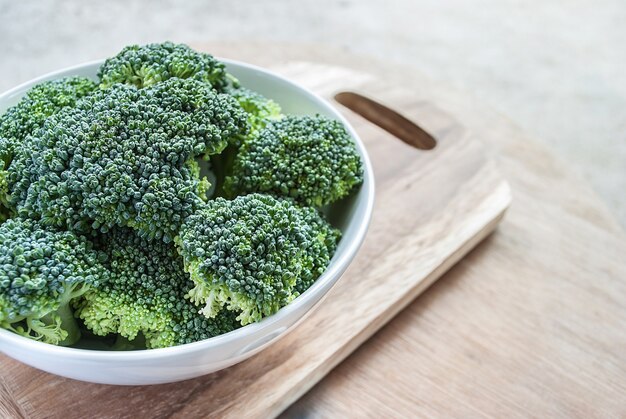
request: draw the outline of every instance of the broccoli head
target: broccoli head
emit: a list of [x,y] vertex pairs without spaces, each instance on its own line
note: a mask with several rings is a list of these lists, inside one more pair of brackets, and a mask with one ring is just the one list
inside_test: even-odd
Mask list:
[[18,104],[8,109],[0,118],[0,222],[8,218],[15,208],[9,201],[9,191],[8,168],[14,156],[21,148],[27,136],[32,134],[42,126],[47,118],[66,107],[74,106],[79,99],[91,93],[97,86],[95,82],[83,77],[68,77],[56,80],[43,82],[30,89]]
[[149,242],[139,237],[131,229],[115,229],[96,240],[96,246],[109,257],[104,264],[108,272],[107,277],[101,281],[97,287],[92,287],[76,305],[76,314],[94,334],[102,336],[112,333],[116,333],[133,341],[139,333],[143,333],[148,348],[167,347],[201,340],[231,331],[239,326],[236,320],[237,313],[223,313],[214,319],[208,319],[200,314],[194,304],[184,298],[193,285],[184,271],[182,259],[173,245],[155,241]]
[[121,84],[99,91],[50,117],[35,135],[27,138],[24,152],[17,154],[9,167],[9,192],[19,214],[32,218],[40,218],[43,223],[80,231],[96,230],[104,233],[114,226],[132,227],[143,237],[171,241],[181,223],[206,197],[200,196],[207,190],[206,179],[198,179],[199,171],[193,159],[221,152],[233,136],[245,134],[247,129],[246,114],[231,96],[216,93],[208,84],[196,80],[173,78],[143,89]]
[[5,138],[10,151],[21,144],[27,136],[33,133],[42,126],[46,119],[63,108],[74,106],[79,99],[88,95],[98,86],[94,81],[83,77],[68,77],[55,80],[42,82],[30,89],[17,105],[10,108],[0,118],[0,136]]
[[189,291],[189,296],[196,304],[203,305],[202,313],[211,318],[222,312],[224,308],[241,312],[238,318],[244,326],[276,312],[304,291],[325,269],[335,249],[340,233],[321,218],[318,212],[311,208],[301,208],[286,200],[279,200],[269,195],[252,194],[238,197],[231,201],[221,198],[210,201],[185,221],[176,242],[195,287]]
[[225,65],[209,54],[194,51],[186,45],[169,42],[155,43],[142,46],[136,45],[127,46],[115,56],[106,60],[99,70],[99,76],[102,88],[107,88],[117,83],[126,83],[142,88],[173,78],[190,78],[209,83],[217,90],[223,91],[229,86],[232,79],[225,70]]
[[341,123],[321,116],[289,116],[280,120],[269,122],[266,127],[247,139],[234,159],[233,167],[224,182],[224,192],[227,197],[256,192],[291,198],[300,204],[319,207],[329,204],[345,196],[363,180],[363,164],[353,142]]
[[66,345],[76,342],[81,335],[70,307],[70,303],[96,284],[102,273],[101,257],[91,246],[87,240],[70,232],[56,230],[42,225],[36,221],[13,218],[0,225],[0,326],[23,336],[48,343]]

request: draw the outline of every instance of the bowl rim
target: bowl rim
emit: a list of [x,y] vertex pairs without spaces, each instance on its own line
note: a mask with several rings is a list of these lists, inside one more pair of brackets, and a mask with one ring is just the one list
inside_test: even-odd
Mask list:
[[[0,328],[0,340],[32,351],[65,357],[69,356],[75,359],[109,361],[124,361],[151,360],[209,350],[261,332],[295,312],[316,294],[321,292],[320,300],[327,294],[346,269],[358,251],[365,238],[372,216],[374,202],[375,186],[372,165],[363,142],[346,118],[328,101],[299,83],[286,78],[273,71],[248,63],[216,56],[215,58],[229,66],[241,67],[262,74],[267,77],[273,78],[298,90],[342,123],[352,138],[363,160],[364,168],[364,180],[361,186],[361,193],[367,194],[362,222],[357,227],[351,241],[341,253],[336,252],[328,267],[310,288],[276,313],[261,320],[224,334],[199,341],[165,348],[147,349],[128,351],[115,351],[84,349],[58,346],[29,339]],[[105,59],[91,61],[50,72],[20,84],[0,95],[0,100],[6,99],[43,81],[69,75],[73,71],[101,65]],[[290,327],[277,335],[283,335]],[[326,292],[321,291],[327,286]]]

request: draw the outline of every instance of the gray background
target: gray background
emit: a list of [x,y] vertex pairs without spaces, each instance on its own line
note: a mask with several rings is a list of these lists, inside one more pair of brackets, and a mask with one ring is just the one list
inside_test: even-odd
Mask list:
[[320,43],[414,67],[432,78],[464,90],[507,116],[535,137],[549,144],[593,185],[622,223],[626,225],[626,12],[626,0],[557,0],[535,1],[501,0],[386,0],[226,1],[107,1],[103,2],[0,0],[0,91],[51,70],[114,54],[125,44],[155,42],[167,39],[182,42],[257,40]]

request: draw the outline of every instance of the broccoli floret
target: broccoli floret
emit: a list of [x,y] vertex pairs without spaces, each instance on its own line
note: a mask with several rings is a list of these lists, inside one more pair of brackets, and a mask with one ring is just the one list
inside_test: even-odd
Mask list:
[[104,233],[114,226],[132,227],[143,237],[171,241],[183,220],[206,198],[202,196],[207,188],[206,181],[198,178],[198,171],[192,160],[203,156],[222,152],[232,136],[245,134],[247,129],[246,114],[231,96],[217,93],[207,84],[196,80],[174,78],[140,90],[128,85],[117,84],[109,89],[96,92],[80,101],[72,108],[65,108],[49,118],[36,135],[26,139],[27,150],[17,155],[9,168],[9,182],[11,197],[22,216],[41,219],[45,224],[61,226],[78,231],[96,230]]
[[6,113],[0,117],[0,137],[4,137],[8,142],[9,151],[21,144],[27,136],[32,134],[41,127],[47,118],[64,108],[74,106],[79,99],[88,95],[98,86],[95,81],[82,77],[68,77],[61,79],[43,82],[30,89],[18,104],[8,109]]
[[16,208],[9,202],[9,191],[8,168],[13,158],[14,154],[20,151],[27,136],[31,135],[42,126],[48,117],[67,107],[74,106],[79,99],[88,95],[98,86],[95,82],[83,77],[69,77],[56,80],[44,82],[30,89],[18,104],[8,109],[0,118],[0,222],[10,217]]
[[80,336],[80,332],[72,313],[70,303],[96,284],[102,273],[99,254],[93,250],[90,243],[85,239],[67,231],[59,231],[42,225],[36,221],[13,218],[0,225],[0,326],[23,336],[48,343],[66,345],[73,344]]
[[282,118],[281,111],[281,107],[275,102],[254,91],[240,87],[228,91],[238,102],[248,115],[248,121],[251,127],[251,133],[263,128],[270,121]]
[[357,185],[363,181],[363,164],[353,142],[341,123],[321,116],[289,116],[279,120],[268,123],[266,127],[246,140],[234,160],[233,168],[224,183],[224,190],[227,197],[233,197],[241,194],[257,192],[291,198],[302,204],[317,207],[321,207],[344,197]]
[[334,252],[340,233],[321,218],[317,211],[311,208],[301,208],[288,201],[280,200],[267,195],[251,194],[230,201],[220,198],[211,201],[185,221],[176,242],[195,287],[189,292],[189,296],[196,304],[203,305],[202,313],[211,318],[222,312],[224,308],[242,312],[237,318],[244,326],[276,312],[304,291],[323,272]]
[[223,91],[235,80],[226,73],[224,64],[208,54],[194,51],[186,45],[169,42],[155,43],[141,46],[137,45],[128,46],[115,56],[106,60],[99,70],[99,76],[102,88],[107,88],[117,83],[125,83],[141,88],[176,77],[181,78],[191,78],[210,83],[216,90]]
[[109,272],[107,278],[88,291],[76,305],[77,309],[76,314],[94,334],[102,336],[112,333],[116,333],[132,341],[141,333],[145,336],[147,348],[166,347],[198,341],[234,330],[239,325],[235,319],[237,313],[225,313],[213,319],[208,319],[200,314],[194,304],[184,298],[193,285],[184,271],[182,259],[173,245],[155,241],[149,242],[139,237],[131,229],[114,229],[110,233],[99,238],[95,245],[108,256],[105,266]]

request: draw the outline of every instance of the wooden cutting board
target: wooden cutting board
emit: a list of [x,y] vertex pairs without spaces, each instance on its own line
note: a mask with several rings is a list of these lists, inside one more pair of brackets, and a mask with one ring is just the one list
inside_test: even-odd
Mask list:
[[[415,92],[419,99],[434,102],[479,136],[495,158],[512,189],[514,200],[498,230],[455,266],[285,412],[284,418],[375,417],[438,417],[553,418],[626,417],[626,326],[626,233],[587,181],[556,153],[525,132],[536,127],[517,127],[512,121],[490,108],[483,97],[466,94],[411,69],[329,49],[325,46],[264,48],[249,44],[223,46],[215,51],[235,51],[259,62],[315,58],[316,62],[336,63],[359,70],[363,68]],[[257,51],[264,51],[262,61]]]
[[[181,383],[146,387],[119,387],[90,384],[66,379],[38,371],[5,357],[0,357],[0,416],[50,417],[79,418],[101,415],[115,417],[214,416],[219,417],[266,416],[279,413],[305,392],[393,317],[491,232],[502,217],[511,200],[509,188],[478,138],[431,102],[417,99],[416,92],[363,72],[313,63],[297,63],[277,69],[285,76],[301,83],[331,100],[339,99],[345,106],[335,102],[354,126],[366,145],[374,167],[377,193],[372,223],[363,247],[348,270],[322,304],[283,339],[251,359],[221,372]],[[388,109],[396,109],[402,116]]]

